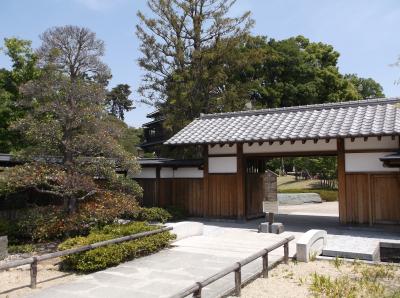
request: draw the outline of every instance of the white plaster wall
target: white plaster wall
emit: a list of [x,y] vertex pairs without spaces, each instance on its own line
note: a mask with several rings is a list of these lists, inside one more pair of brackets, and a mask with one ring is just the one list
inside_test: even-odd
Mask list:
[[160,171],[160,177],[163,178],[173,178],[174,176],[174,172],[173,168],[161,168]]
[[348,150],[353,150],[374,149],[398,149],[399,147],[399,137],[396,137],[393,141],[390,136],[384,136],[386,137],[382,137],[380,141],[379,141],[377,137],[369,137],[366,142],[365,140],[364,142],[364,138],[355,138],[353,142],[352,143],[350,138],[346,138],[345,141],[345,149]]
[[282,145],[278,142],[274,142],[271,146],[268,142],[264,142],[261,146],[257,143],[255,143],[251,146],[247,143],[244,144],[243,149],[243,153],[274,153],[295,152],[318,151],[333,151],[337,150],[337,144],[336,139],[331,139],[327,144],[323,138],[315,144],[313,140],[307,140],[305,144],[302,144],[302,141],[296,141],[293,145],[288,141],[284,142]]
[[214,147],[208,146],[209,153],[210,155],[217,154],[236,154],[236,144],[235,144],[231,147],[228,146],[230,145],[225,145],[222,147],[218,146],[220,145],[215,145]]
[[140,173],[133,175],[132,178],[148,178],[146,179],[152,178],[156,178],[156,168],[142,168]]
[[381,152],[379,153],[345,153],[345,166],[346,172],[387,172],[400,171],[396,168],[387,168],[383,167],[383,163],[378,159],[392,153],[388,152]]
[[203,178],[203,170],[201,170],[196,167],[181,167],[183,168],[178,168],[173,171],[173,174],[174,178]]
[[209,157],[208,161],[209,173],[236,173],[237,171],[237,160],[236,156],[232,156],[234,157]]

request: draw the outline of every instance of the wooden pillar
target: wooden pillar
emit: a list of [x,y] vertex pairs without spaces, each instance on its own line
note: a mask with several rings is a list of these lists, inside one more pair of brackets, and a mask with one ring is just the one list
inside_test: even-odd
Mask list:
[[236,177],[237,177],[236,181],[237,185],[237,218],[240,219],[244,219],[245,217],[245,185],[244,187],[245,181],[245,163],[243,155],[243,144],[238,143],[237,146],[237,173]]
[[203,150],[204,165],[203,174],[203,217],[207,217],[208,215],[209,195],[209,181],[208,152],[208,145],[204,145]]
[[160,173],[161,169],[160,167],[156,167],[156,195],[155,202],[153,202],[153,206],[160,206],[161,188],[161,178]]
[[339,211],[339,218],[340,222],[344,224],[347,223],[346,192],[346,186],[345,163],[345,144],[344,139],[340,138],[338,139],[337,140],[337,161],[338,189]]

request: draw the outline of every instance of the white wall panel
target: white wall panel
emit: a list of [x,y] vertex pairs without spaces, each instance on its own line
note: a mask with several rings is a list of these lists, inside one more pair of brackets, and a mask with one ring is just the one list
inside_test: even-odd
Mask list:
[[161,168],[160,173],[160,177],[163,178],[173,178],[174,176],[174,172],[173,168]]
[[307,152],[317,151],[315,152],[324,151],[333,151],[337,150],[337,143],[335,139],[331,139],[328,144],[324,140],[320,140],[315,144],[313,140],[309,140],[304,144],[300,141],[296,141],[293,145],[288,141],[284,142],[282,145],[278,142],[274,142],[271,146],[268,142],[264,142],[261,146],[257,143],[255,143],[251,146],[247,143],[244,144],[243,149],[243,153],[275,153],[298,152]]
[[174,178],[203,178],[203,170],[201,170],[196,167],[181,167],[183,168],[179,168],[175,169],[173,174],[174,176]]
[[396,137],[393,141],[390,136],[385,136],[387,137],[382,137],[380,141],[379,141],[377,137],[369,137],[366,142],[365,140],[364,142],[364,138],[355,138],[353,142],[352,143],[350,138],[345,139],[345,149],[348,150],[354,150],[375,149],[395,149],[399,148],[399,137]]
[[346,172],[388,172],[399,171],[399,169],[393,168],[387,168],[383,167],[383,163],[378,159],[392,153],[386,152],[380,153],[345,153],[345,166]]
[[209,173],[236,173],[237,171],[237,160],[236,156],[232,157],[209,157],[208,161]]
[[145,178],[149,179],[150,178],[156,178],[156,168],[142,168],[140,173],[131,176],[134,178]]
[[214,147],[208,146],[209,153],[210,155],[217,154],[236,154],[236,144],[232,145],[234,146],[229,147],[229,145],[225,145],[222,147],[218,146],[220,145],[215,145]]

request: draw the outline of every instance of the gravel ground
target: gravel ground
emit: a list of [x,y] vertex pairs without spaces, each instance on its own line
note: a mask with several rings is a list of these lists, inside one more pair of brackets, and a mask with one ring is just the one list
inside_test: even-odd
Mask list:
[[76,275],[59,271],[58,266],[59,258],[47,261],[41,262],[38,265],[38,280],[37,289],[33,290],[29,288],[30,280],[30,270],[28,265],[22,266],[5,271],[0,272],[0,297],[20,297],[32,293],[34,293],[42,289],[58,284],[67,282],[75,279]]
[[[353,276],[355,264],[351,263],[345,262],[338,268],[335,267],[333,261],[323,261],[318,260],[310,263],[298,263],[290,262],[289,265],[281,264],[271,270],[268,278],[259,278],[249,284],[243,288],[241,297],[246,298],[258,298],[262,297],[275,298],[290,298],[294,297],[299,298],[313,296],[309,289],[312,280],[312,276],[315,272],[322,275],[329,276],[332,280],[339,277],[348,276]],[[396,266],[394,270],[394,277],[389,279],[385,279],[381,282],[385,287],[392,288],[396,288],[400,291],[400,267]],[[369,266],[363,264],[361,266]],[[368,295],[362,297],[369,297]]]

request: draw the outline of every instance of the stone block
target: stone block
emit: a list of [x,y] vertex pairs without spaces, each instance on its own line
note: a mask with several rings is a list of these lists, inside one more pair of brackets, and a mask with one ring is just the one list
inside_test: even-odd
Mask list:
[[312,229],[303,234],[298,240],[296,246],[296,255],[297,261],[304,262],[309,262],[311,256],[317,256],[321,254],[327,242],[327,232],[323,230]]
[[195,222],[185,221],[183,222],[167,224],[167,226],[172,226],[173,228],[174,229],[170,232],[176,235],[176,240],[180,240],[186,238],[194,236],[198,236],[203,235],[203,231],[204,225],[201,223]]
[[273,224],[272,222],[271,229],[271,233],[278,234],[282,233],[283,231],[284,233],[284,225],[282,223],[274,222]]
[[260,233],[269,233],[269,223],[267,222],[262,222],[264,223],[260,223],[258,231]]
[[7,236],[0,236],[0,260],[1,260],[5,259],[8,255],[8,249],[7,251],[8,244],[8,240]]

